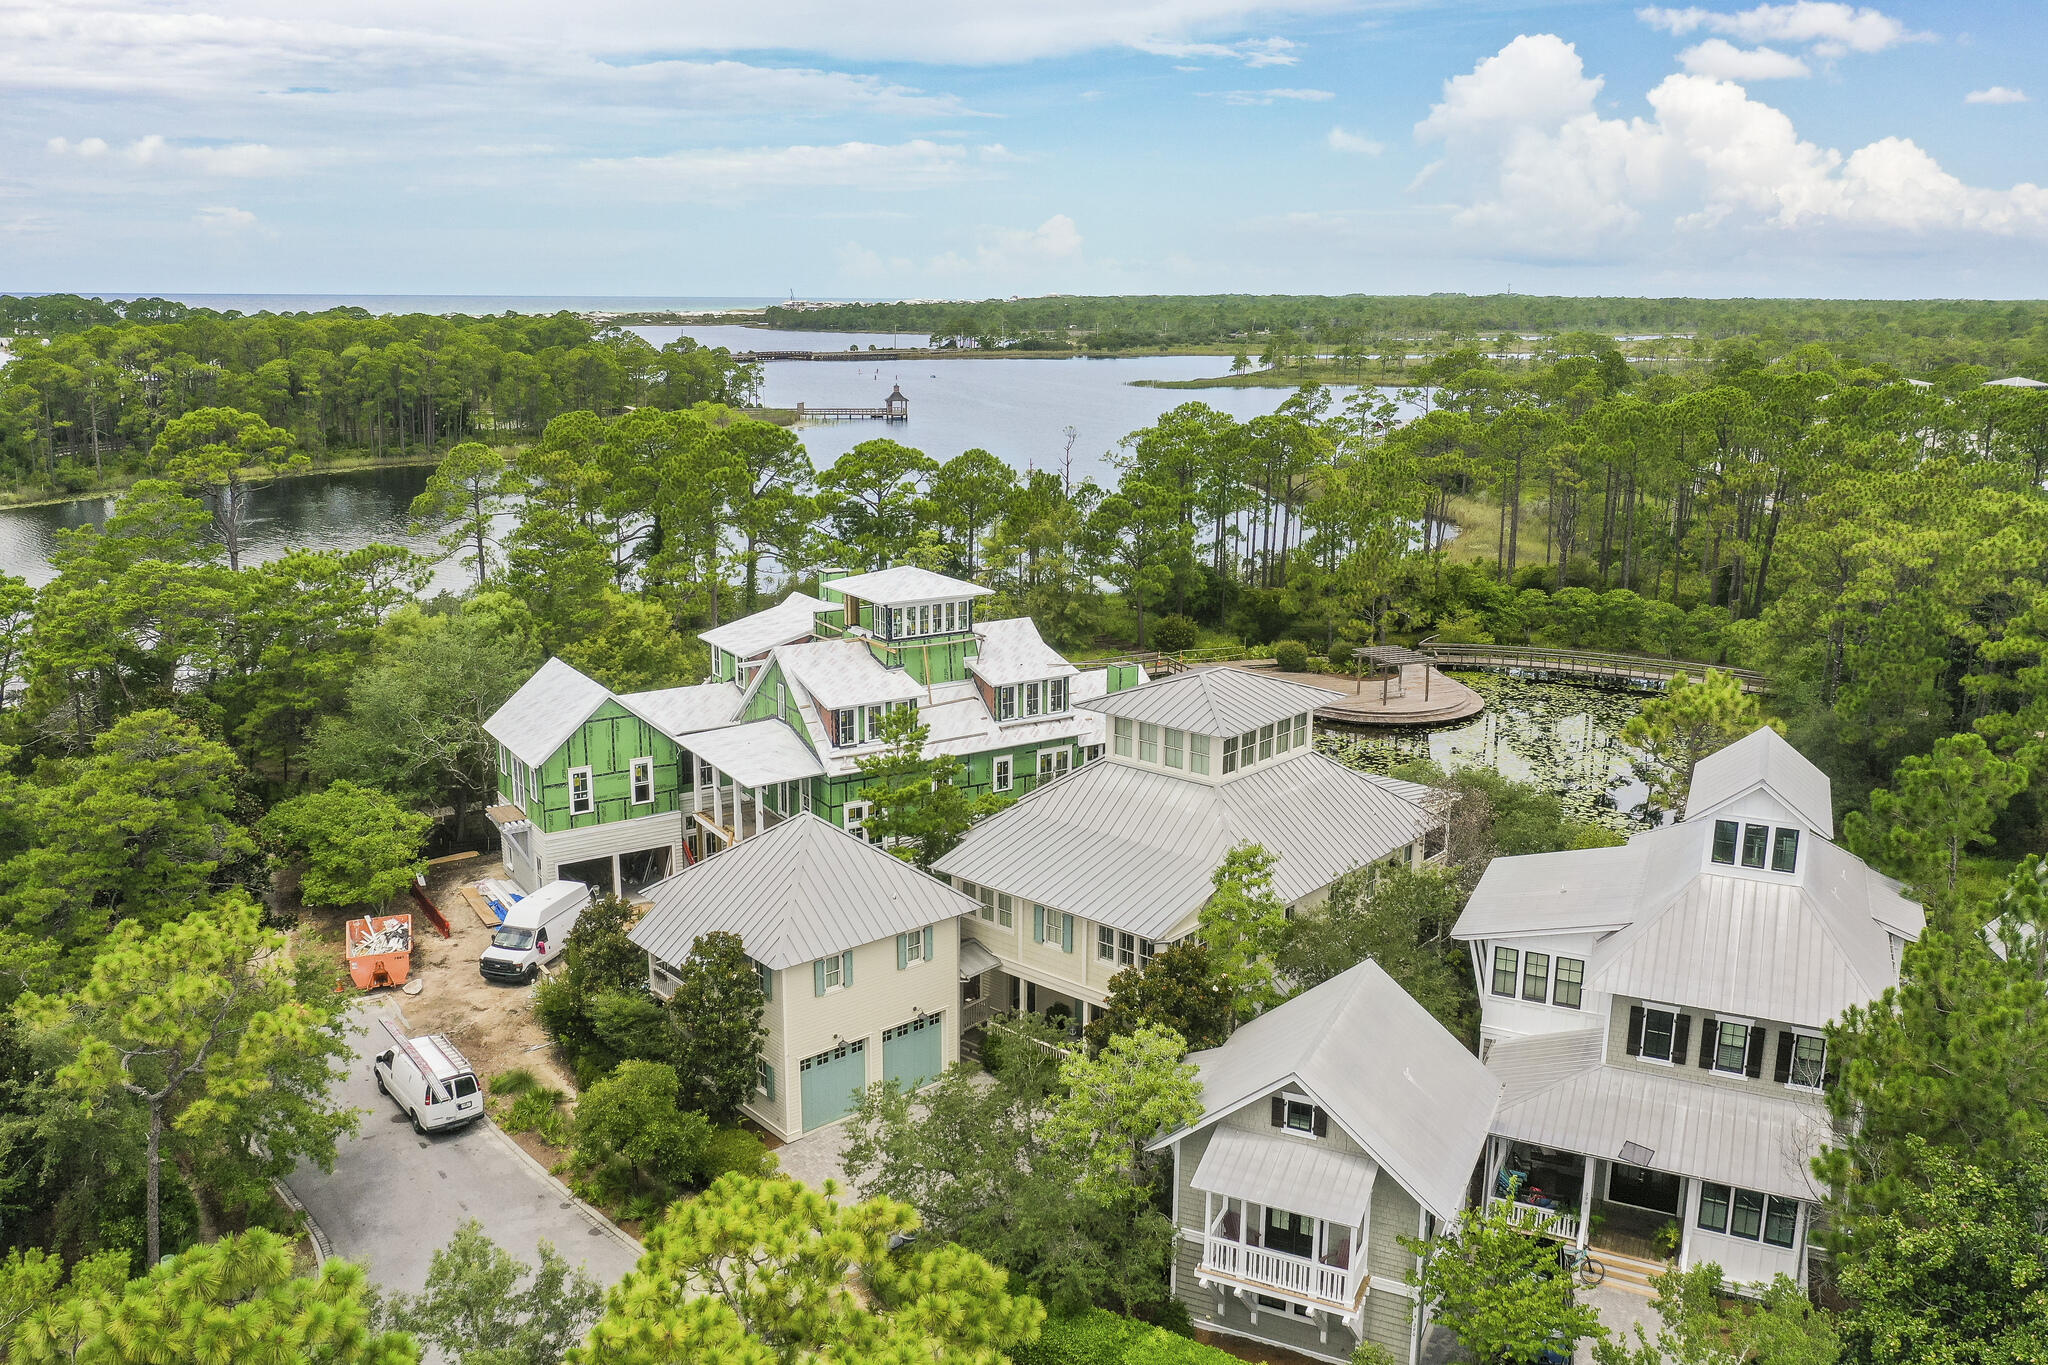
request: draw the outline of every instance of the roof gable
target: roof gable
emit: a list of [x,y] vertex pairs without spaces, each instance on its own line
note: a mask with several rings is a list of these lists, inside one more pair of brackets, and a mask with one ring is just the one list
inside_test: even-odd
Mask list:
[[613,695],[606,688],[560,659],[551,657],[484,723],[484,731],[522,761],[536,767],[543,765],[563,743]]
[[987,596],[992,590],[974,583],[954,578],[912,565],[901,565],[833,580],[820,584],[821,589],[885,606]]
[[1696,765],[1688,791],[1685,820],[1693,821],[1757,789],[1766,789],[1824,839],[1834,838],[1830,779],[1776,731],[1767,725],[1707,756]]
[[1126,718],[1211,736],[1232,736],[1312,710],[1341,698],[1339,693],[1237,668],[1215,668],[1188,671],[1108,695],[1083,705],[1112,717]]
[[1080,671],[1044,641],[1030,616],[975,623],[979,653],[967,661],[967,667],[977,676],[992,685],[999,686],[1074,675]]
[[814,632],[816,615],[839,609],[837,605],[795,591],[775,605],[702,632],[698,636],[704,643],[743,658],[751,657],[777,645],[808,639]]
[[812,814],[803,813],[729,847],[647,889],[644,895],[654,904],[629,933],[630,940],[662,961],[678,964],[687,958],[697,937],[716,930],[738,934],[750,956],[777,971],[974,911],[975,903],[932,876]]

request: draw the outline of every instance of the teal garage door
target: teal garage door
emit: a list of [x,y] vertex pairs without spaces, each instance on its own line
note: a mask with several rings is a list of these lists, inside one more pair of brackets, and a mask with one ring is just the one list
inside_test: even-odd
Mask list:
[[824,1053],[802,1060],[800,1064],[801,1123],[805,1131],[827,1124],[853,1111],[867,1082],[865,1040],[856,1040]]
[[883,1067],[885,1079],[898,1082],[905,1091],[911,1091],[938,1077],[943,1068],[943,1015],[929,1015],[885,1031],[883,1035]]

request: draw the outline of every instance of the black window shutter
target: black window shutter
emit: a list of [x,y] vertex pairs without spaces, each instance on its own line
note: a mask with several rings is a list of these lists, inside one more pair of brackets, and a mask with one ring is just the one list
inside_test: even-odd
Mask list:
[[1698,1056],[1698,1066],[1702,1069],[1713,1069],[1719,1034],[1718,1022],[1712,1017],[1706,1017],[1703,1021],[1701,1044]]
[[1781,1084],[1789,1082],[1794,1046],[1794,1035],[1789,1031],[1779,1031],[1774,1068],[1774,1080]]
[[1313,1109],[1313,1135],[1318,1138],[1326,1138],[1328,1131],[1327,1114],[1318,1106]]
[[1761,1026],[1752,1025],[1749,1030],[1745,1075],[1751,1078],[1761,1078],[1767,1032],[1769,1031]]
[[1687,1054],[1691,1022],[1691,1016],[1682,1013],[1675,1016],[1672,1046],[1672,1057],[1675,1063],[1681,1063]]
[[1628,1034],[1626,1047],[1627,1055],[1640,1057],[1644,1027],[1644,1008],[1638,1004],[1630,1007]]
[[1285,1127],[1286,1109],[1286,1102],[1283,1097],[1276,1095],[1271,1098],[1271,1126],[1278,1128]]

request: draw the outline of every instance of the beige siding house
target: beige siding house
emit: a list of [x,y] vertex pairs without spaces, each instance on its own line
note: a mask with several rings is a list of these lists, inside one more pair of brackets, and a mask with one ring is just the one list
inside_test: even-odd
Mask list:
[[1486,1142],[1501,1086],[1464,1047],[1374,963],[1368,960],[1245,1025],[1220,1047],[1191,1055],[1203,1082],[1204,1116],[1153,1145],[1174,1154],[1176,1247],[1172,1286],[1198,1325],[1333,1361],[1348,1361],[1360,1342],[1374,1341],[1413,1365],[1424,1324],[1407,1277],[1416,1260],[1399,1239],[1430,1237],[1463,1208]]
[[844,1118],[870,1083],[893,1080],[913,1091],[936,1078],[959,1056],[960,914],[969,904],[943,882],[811,814],[799,814],[714,855],[645,892],[652,906],[631,932],[632,941],[648,953],[651,988],[665,998],[699,936],[720,930],[738,935],[761,974],[767,1002],[757,1087],[743,1110],[785,1141]]

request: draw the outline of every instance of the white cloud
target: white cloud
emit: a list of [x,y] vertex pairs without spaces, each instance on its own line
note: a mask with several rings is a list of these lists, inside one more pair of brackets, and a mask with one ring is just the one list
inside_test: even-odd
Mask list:
[[2016,104],[2029,102],[2029,97],[2021,90],[2000,85],[1995,85],[1986,89],[1968,92],[1965,97],[1965,103],[1970,104],[1999,105]]
[[1817,55],[1833,59],[1849,52],[1874,53],[1903,42],[1923,40],[1930,36],[1909,30],[1901,21],[1874,8],[1826,0],[1796,0],[1781,4],[1765,4],[1731,14],[1699,8],[1644,7],[1637,10],[1639,20],[1681,37],[1700,31],[1717,33],[1749,43],[1777,42],[1810,45]]
[[829,145],[686,149],[658,156],[590,159],[582,164],[586,170],[617,181],[619,188],[665,198],[700,200],[742,198],[773,189],[851,186],[872,189],[914,189],[989,175],[985,166],[1014,159],[1000,145],[972,149],[961,144],[915,139],[895,145],[854,141]]
[[72,141],[60,136],[49,139],[45,146],[51,155],[86,161],[118,161],[134,167],[157,168],[183,173],[236,178],[262,177],[297,173],[335,159],[331,151],[278,149],[262,143],[210,144],[173,143],[161,135],[151,134],[119,148],[96,136]]
[[1326,145],[1333,151],[1371,156],[1378,156],[1384,149],[1383,143],[1334,125],[1326,135]]
[[200,209],[194,216],[194,222],[206,230],[225,233],[239,232],[257,226],[257,216],[252,212],[232,206],[208,206]]
[[1532,255],[1581,256],[1628,242],[1639,228],[1703,235],[1713,229],[1848,229],[1880,235],[1944,230],[2048,237],[2048,190],[2025,182],[2005,191],[1966,186],[1908,138],[1886,137],[1846,155],[1802,139],[1788,116],[1725,80],[1673,73],[1648,94],[1651,118],[1602,118],[1594,109],[1603,81],[1586,75],[1575,48],[1553,35],[1523,35],[1466,74],[1445,81],[1444,98],[1416,128],[1419,138],[1445,147],[1434,179],[1456,206],[1455,223],[1513,240]]
[[1053,268],[1068,269],[1081,260],[1083,240],[1073,219],[1065,214],[1055,214],[1033,229],[985,229],[970,258],[951,251],[933,259],[930,269],[938,275],[972,275],[979,278],[1014,280]]
[[[1246,39],[1229,44],[1146,39],[1130,44],[1145,52],[1184,60],[1198,58],[1241,61],[1251,68],[1294,65],[1300,59],[1296,54],[1299,45],[1283,37]],[[1179,66],[1179,70],[1197,70],[1199,67]]]
[[1202,92],[1205,96],[1212,95],[1233,106],[1268,106],[1280,101],[1305,102],[1324,102],[1335,98],[1334,92],[1320,89],[1290,88],[1270,88],[1261,90],[1232,90],[1217,92]]
[[1782,78],[1801,78],[1811,75],[1810,67],[1798,57],[1769,47],[1740,48],[1721,38],[1711,38],[1679,53],[1680,65],[1693,74],[1730,80],[1738,82]]

